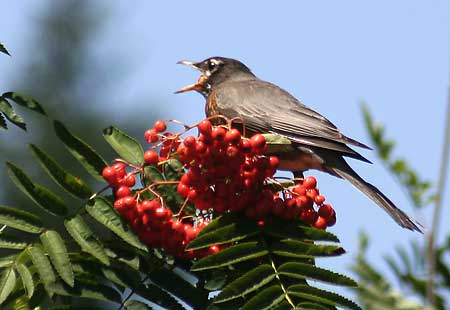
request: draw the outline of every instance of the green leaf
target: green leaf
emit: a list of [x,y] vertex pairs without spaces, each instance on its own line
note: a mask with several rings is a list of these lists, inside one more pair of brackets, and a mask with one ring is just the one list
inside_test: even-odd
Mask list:
[[28,244],[20,239],[14,236],[6,235],[5,233],[1,233],[3,234],[0,234],[0,248],[7,249],[16,249],[18,250],[26,248]]
[[43,230],[42,223],[38,217],[28,212],[10,207],[0,206],[0,224],[6,225],[12,228],[31,233],[39,233]]
[[65,221],[65,226],[67,230],[72,237],[80,246],[82,250],[90,254],[96,258],[104,264],[109,265],[109,259],[102,244],[95,236],[92,231],[80,215],[76,215],[76,216],[70,219]]
[[211,229],[206,233],[200,233],[200,235],[187,245],[186,250],[203,248],[211,246],[211,245],[228,243],[240,240],[255,234],[259,232],[259,229],[255,222],[241,217],[240,219],[233,223],[221,227],[217,226],[212,227],[218,229]]
[[75,286],[71,287],[64,283],[58,282],[59,283],[54,283],[48,288],[54,293],[64,296],[73,296],[85,298],[96,299],[105,301],[118,303],[120,304],[121,300],[121,296],[116,290],[97,281],[92,281],[85,279],[81,278],[77,278]]
[[0,256],[0,268],[8,267],[14,263],[16,258],[17,258],[18,254],[16,252],[15,254],[7,255]]
[[283,220],[279,219],[273,219],[272,221],[267,221],[263,231],[265,234],[279,238],[304,239],[322,241],[326,241],[339,242],[339,239],[333,234],[324,230],[306,226],[302,225],[297,222],[287,222]]
[[287,239],[276,243],[271,246],[272,252],[278,255],[282,256],[302,258],[308,258],[316,256],[338,256],[344,254],[345,250],[338,246],[326,245],[317,245],[300,241]]
[[281,288],[279,285],[273,285],[261,291],[250,299],[242,308],[242,310],[256,310],[254,309],[263,310],[268,309],[276,305],[282,301],[285,297]]
[[63,240],[59,233],[53,230],[49,230],[41,234],[40,238],[43,245],[45,249],[48,253],[51,260],[55,268],[62,279],[69,285],[73,287],[74,283],[74,278],[72,266],[68,254],[67,249]]
[[5,54],[9,56],[11,56],[7,49],[6,48],[1,42],[0,44],[0,52]]
[[50,262],[44,252],[40,245],[37,244],[27,248],[32,261],[37,270],[46,290],[48,291],[49,286],[56,281],[56,277]]
[[22,106],[39,113],[43,115],[47,115],[46,114],[44,110],[40,104],[34,99],[17,93],[18,92],[7,92],[2,95],[3,98],[11,99],[16,103]]
[[353,280],[346,276],[324,269],[315,266],[310,264],[294,262],[288,262],[281,265],[278,269],[278,273],[294,278],[299,278],[301,279],[308,278],[321,281],[326,282],[333,284],[347,286],[352,286],[356,287],[357,283]]
[[38,184],[32,182],[30,178],[19,168],[10,162],[6,162],[8,173],[10,177],[19,189],[23,192],[33,201],[39,206],[45,210],[55,215],[60,216],[65,216],[67,213],[67,208],[61,198],[49,190],[42,186]]
[[175,159],[168,159],[165,163],[163,167],[164,174],[166,178],[167,181],[178,181],[184,173],[183,169],[183,165],[179,160]]
[[141,250],[148,251],[146,246],[139,241],[136,236],[123,221],[113,208],[111,204],[107,200],[102,197],[97,197],[92,201],[88,202],[86,209],[89,214],[96,220],[114,233],[126,242],[131,245]]
[[298,297],[316,302],[325,304],[333,306],[341,306],[346,307],[352,309],[360,310],[361,309],[357,304],[350,300],[346,298],[335,293],[330,292],[309,286],[310,285],[297,284],[289,287],[288,289],[288,293]]
[[144,163],[143,156],[143,151],[142,147],[136,140],[119,129],[113,126],[103,129],[103,135],[105,139],[111,146],[120,156],[124,160],[134,165],[139,166]]
[[296,305],[296,308],[304,310],[336,310],[336,308],[332,306],[314,303],[312,302],[300,302],[300,303]]
[[272,267],[267,264],[263,264],[254,269],[251,270],[232,282],[226,286],[216,298],[214,298],[214,303],[218,303],[228,301],[239,297],[243,297],[247,294],[254,291],[267,284],[271,282],[275,277],[275,273]]
[[247,260],[266,255],[268,254],[268,250],[262,245],[255,241],[250,242],[246,242],[238,244],[222,250],[216,254],[203,258],[193,264],[191,270],[196,271],[217,268],[230,265]]
[[77,177],[65,171],[56,161],[35,145],[30,144],[30,148],[33,154],[47,173],[49,174],[52,179],[64,189],[68,192],[76,197],[83,199],[89,198],[92,194],[91,190],[84,181]]
[[71,133],[62,123],[58,121],[54,121],[54,125],[55,133],[64,144],[69,151],[81,164],[86,170],[89,173],[96,179],[104,182],[102,175],[102,169],[108,165],[103,158],[91,147],[81,139]]
[[27,266],[19,263],[16,267],[22,281],[23,285],[24,288],[28,298],[32,298],[34,291],[34,284],[32,275]]
[[135,300],[127,300],[124,304],[127,310],[151,310],[152,308],[146,304],[142,302]]
[[144,167],[144,184],[147,186],[155,182],[164,181],[165,181],[164,177],[161,172],[158,168],[154,166],[149,165]]
[[7,298],[13,290],[16,284],[16,276],[13,268],[9,268],[5,270],[2,273],[0,280],[0,304],[2,304]]
[[148,273],[148,278],[156,285],[169,292],[175,296],[191,306],[195,309],[199,309],[203,306],[205,301],[208,297],[208,293],[199,289],[195,287],[184,278],[176,274],[173,270],[169,270],[165,268],[160,268]]
[[2,116],[4,115],[0,113],[0,127],[6,130],[7,129],[8,129],[6,121],[4,116]]
[[185,310],[185,308],[171,295],[157,286],[152,284],[146,284],[148,285],[143,285],[139,287],[135,288],[135,292],[142,297],[149,301],[158,305],[163,309],[178,310]]
[[0,98],[0,112],[3,112],[4,115],[9,121],[17,126],[22,129],[26,131],[26,125],[21,117],[17,114],[13,108],[10,103],[1,97]]
[[276,134],[263,134],[266,140],[267,148],[267,153],[270,154],[277,154],[287,152],[292,152],[294,149],[292,145],[292,142],[287,138],[283,136]]

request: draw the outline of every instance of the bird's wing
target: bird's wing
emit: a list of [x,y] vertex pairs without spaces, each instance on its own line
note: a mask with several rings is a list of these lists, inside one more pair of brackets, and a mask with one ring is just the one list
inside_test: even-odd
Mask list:
[[273,84],[256,79],[243,81],[223,83],[215,91],[219,105],[218,112],[228,117],[242,117],[247,127],[255,131],[276,133],[287,137],[293,141],[301,144],[333,150],[341,152],[348,156],[367,161],[366,159],[345,144],[349,144],[370,149],[366,145],[343,135],[334,124],[321,115],[302,104],[286,91]]

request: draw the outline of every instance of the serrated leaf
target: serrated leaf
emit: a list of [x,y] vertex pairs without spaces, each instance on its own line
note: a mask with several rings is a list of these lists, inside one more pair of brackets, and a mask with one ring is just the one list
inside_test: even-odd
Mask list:
[[324,269],[315,266],[310,264],[294,262],[285,263],[278,267],[278,273],[289,277],[302,279],[307,278],[320,281],[327,282],[333,284],[347,286],[351,286],[356,287],[357,283],[349,277]]
[[84,181],[77,177],[67,172],[51,157],[42,150],[36,146],[30,143],[30,148],[33,154],[38,161],[44,169],[55,182],[68,192],[74,196],[83,199],[87,199],[92,195],[92,191]]
[[326,305],[310,302],[301,302],[296,305],[296,308],[307,310],[335,310],[336,308],[332,306]]
[[292,145],[292,142],[287,138],[277,134],[262,134],[265,138],[267,146],[267,151],[265,151],[269,154],[277,154],[287,152],[292,152],[294,149]]
[[141,250],[148,251],[146,246],[139,241],[136,236],[127,226],[113,208],[111,204],[107,200],[102,197],[96,197],[93,202],[91,201],[86,205],[86,209],[89,214],[96,220],[114,233],[127,243]]
[[272,245],[271,248],[272,252],[278,255],[282,256],[304,258],[319,256],[338,256],[344,254],[345,250],[338,246],[326,245],[317,245],[300,241],[286,239],[288,240],[282,240]]
[[268,221],[265,226],[263,230],[265,234],[279,238],[304,239],[319,241],[326,241],[339,242],[339,239],[333,234],[324,230],[306,226],[302,225],[297,222],[288,222],[278,219],[273,219],[272,221]]
[[1,42],[0,44],[0,52],[1,52],[9,56],[11,56],[7,49],[6,48]]
[[6,233],[2,233],[1,235],[0,233],[0,248],[7,249],[16,249],[18,250],[26,248],[28,244],[27,242],[22,241],[18,238],[14,236],[5,234]]
[[227,285],[221,292],[218,296],[214,298],[214,303],[219,303],[231,300],[236,298],[243,297],[247,294],[252,292],[269,283],[275,278],[275,273],[272,267],[267,264],[263,264],[254,269],[251,270],[232,282]]
[[37,245],[32,246],[27,248],[28,252],[35,267],[46,290],[48,291],[49,286],[56,281],[56,277],[52,267],[49,260],[45,254],[41,246]]
[[279,285],[273,285],[263,290],[254,296],[243,305],[242,310],[256,310],[254,309],[263,310],[268,309],[276,305],[282,301],[285,297],[281,288]]
[[53,265],[64,282],[73,287],[74,283],[74,276],[72,266],[70,261],[65,243],[59,233],[53,230],[49,230],[41,234],[40,238],[43,245],[45,249],[48,253],[50,258]]
[[22,129],[26,131],[26,125],[24,122],[22,117],[17,114],[9,102],[1,97],[0,98],[0,112],[3,112],[3,115],[12,123]]
[[0,256],[0,268],[8,267],[14,263],[16,258],[17,258],[18,254],[17,253],[15,254]]
[[234,223],[220,227],[216,226],[212,227],[217,229],[209,230],[209,233],[200,233],[200,235],[187,245],[186,250],[194,249],[198,249],[208,247],[212,245],[219,244],[229,243],[240,240],[257,233],[260,231],[255,221],[252,221],[242,217]]
[[362,310],[357,304],[350,300],[340,295],[306,285],[300,284],[289,286],[288,293],[298,297],[316,302],[325,304],[333,306],[343,306],[351,309]]
[[111,146],[120,156],[124,160],[134,165],[139,166],[143,164],[143,150],[141,144],[133,138],[121,130],[113,126],[103,129],[103,135],[105,139]]
[[216,254],[205,257],[194,263],[191,270],[196,271],[217,268],[230,265],[247,260],[266,255],[268,254],[268,250],[262,245],[255,241],[250,242],[246,242],[231,246],[221,251]]
[[2,273],[0,280],[0,304],[2,304],[10,294],[13,290],[16,284],[16,276],[14,271],[13,268],[9,268],[5,270]]
[[33,98],[22,95],[16,92],[7,92],[2,95],[2,97],[13,100],[17,104],[44,115],[46,115],[46,114],[44,110],[40,104],[34,99]]
[[208,299],[208,293],[204,291],[198,289],[191,284],[182,277],[173,272],[173,270],[169,270],[165,268],[160,268],[148,273],[148,278],[155,284],[165,290],[169,292],[189,305],[194,309],[199,309],[204,305],[204,301]]
[[161,172],[157,167],[149,165],[148,165],[144,167],[144,184],[147,186],[155,182],[164,181],[165,181],[164,177]]
[[137,288],[135,288],[135,292],[139,295],[147,300],[160,306],[165,309],[178,310],[185,310],[185,308],[171,295],[157,286],[152,284],[146,284],[148,285],[143,285]]
[[210,233],[214,231],[230,224],[232,224],[239,220],[240,217],[241,219],[241,216],[235,213],[231,212],[230,213],[226,213],[213,219],[210,223],[201,230],[198,236],[201,236]]
[[54,121],[54,125],[55,133],[64,144],[69,151],[80,163],[86,170],[90,174],[96,179],[104,182],[102,175],[103,168],[107,166],[106,162],[95,150],[82,140],[76,136],[71,133],[62,123],[58,121]]
[[76,215],[76,216],[70,219],[65,221],[65,226],[67,230],[72,237],[80,246],[82,250],[90,254],[96,258],[104,264],[109,265],[109,259],[106,253],[102,244],[95,236],[92,231],[80,215]]
[[71,287],[64,283],[58,282],[59,283],[54,283],[48,288],[54,293],[64,296],[74,296],[86,298],[95,299],[111,302],[119,303],[120,305],[121,300],[121,296],[117,291],[112,288],[101,283],[96,281],[91,281],[81,278],[77,278],[75,286]]
[[22,281],[23,285],[24,288],[28,298],[30,299],[33,296],[34,292],[34,284],[32,275],[30,271],[26,265],[18,263],[16,267]]
[[31,233],[39,233],[43,230],[42,223],[38,217],[28,212],[21,210],[9,207],[4,206],[0,206],[0,224],[6,225],[12,228]]
[[39,206],[48,212],[58,216],[65,216],[67,213],[67,208],[61,198],[49,190],[42,186],[36,183],[33,183],[29,177],[19,168],[15,165],[9,162],[6,163],[7,167],[8,173],[10,177],[18,188],[23,192],[34,202]]
[[152,308],[146,304],[142,302],[135,300],[127,300],[124,304],[127,310],[151,310]]

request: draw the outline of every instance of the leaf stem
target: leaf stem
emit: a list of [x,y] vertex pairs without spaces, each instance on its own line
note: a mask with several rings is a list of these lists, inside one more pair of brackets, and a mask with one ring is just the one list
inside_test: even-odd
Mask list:
[[428,266],[427,292],[427,299],[431,307],[434,307],[436,302],[434,288],[436,269],[436,239],[438,232],[439,223],[441,218],[441,211],[443,206],[443,202],[449,157],[450,141],[450,77],[447,92],[447,108],[444,129],[444,137],[441,161],[439,171],[440,171],[435,199],[435,209],[434,207],[431,230],[428,236],[428,248],[427,246]]

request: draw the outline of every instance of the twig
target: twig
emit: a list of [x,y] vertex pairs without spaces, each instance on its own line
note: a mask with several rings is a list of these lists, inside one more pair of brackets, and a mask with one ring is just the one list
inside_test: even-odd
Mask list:
[[441,211],[443,206],[443,202],[447,172],[450,143],[450,78],[449,78],[447,98],[447,107],[445,123],[444,136],[441,161],[440,165],[436,196],[435,197],[435,206],[433,214],[431,230],[428,236],[428,249],[427,253],[429,266],[427,284],[427,299],[431,307],[434,307],[436,302],[435,297],[434,287],[436,268],[436,239],[438,232],[438,228],[441,217]]

